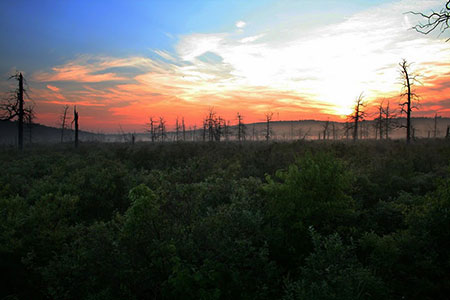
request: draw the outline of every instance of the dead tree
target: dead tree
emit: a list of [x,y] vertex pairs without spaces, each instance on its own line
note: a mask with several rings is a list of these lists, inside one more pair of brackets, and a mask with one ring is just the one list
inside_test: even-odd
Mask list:
[[74,118],[72,122],[75,126],[75,138],[74,142],[75,148],[78,148],[78,141],[79,129],[79,125],[78,121],[79,119],[79,115],[76,109],[76,106],[74,106]]
[[158,123],[152,118],[154,117],[150,117],[148,125],[149,125],[149,130],[146,131],[150,133],[150,136],[151,142],[155,142],[157,139],[157,125]]
[[329,123],[330,125],[329,119],[324,123],[323,128],[323,139],[326,140],[329,136]]
[[374,125],[375,127],[375,139],[377,139],[379,135],[380,140],[384,139],[383,138],[384,121],[383,116],[383,101],[381,101],[377,107],[377,112],[378,116],[374,119],[375,123]]
[[223,134],[223,128],[225,127],[226,123],[224,119],[219,116],[217,116],[216,112],[211,108],[208,113],[208,114],[203,122],[203,140],[205,140],[207,134],[209,142],[210,141],[220,141]]
[[60,117],[61,125],[61,143],[65,142],[64,141],[64,132],[67,126],[66,124],[67,118],[67,112],[69,108],[68,104],[67,106],[66,104],[63,109],[63,111]]
[[332,128],[333,140],[336,140],[337,138],[337,133],[336,129],[335,122],[332,122]]
[[202,137],[202,141],[205,142],[206,140],[206,134],[207,126],[207,122],[206,118],[203,122],[203,126]]
[[243,138],[244,134],[244,128],[243,119],[242,115],[238,112],[237,114],[238,126],[238,139],[239,143]]
[[159,124],[157,129],[159,133],[159,136],[161,140],[161,142],[164,142],[166,137],[166,122],[164,118],[162,117],[160,117],[159,120]]
[[265,113],[266,121],[266,136],[265,134],[266,141],[269,141],[271,137],[271,130],[270,123],[273,117],[273,112],[267,112],[269,113]]
[[361,93],[359,97],[355,100],[355,104],[353,113],[347,117],[349,121],[348,124],[349,128],[347,129],[353,129],[353,140],[355,141],[358,139],[359,127],[360,122],[364,120],[366,116],[366,112],[365,114],[364,109],[366,105],[363,100],[363,94]]
[[397,125],[395,121],[396,117],[395,111],[392,111],[390,107],[390,102],[389,100],[383,110],[384,126],[384,131],[386,140],[390,139],[389,138],[389,134],[391,130],[397,127]]
[[[433,12],[427,14],[419,12],[414,12],[410,11],[409,13],[423,17],[426,23],[419,23],[412,28],[418,32],[424,34],[428,34],[433,31],[438,30],[440,35],[445,31],[450,28],[450,0],[446,2],[445,7],[438,12],[431,11]],[[450,39],[447,39],[448,42]]]
[[185,124],[184,117],[182,117],[182,131],[183,141],[186,141],[186,135]]
[[179,119],[180,118],[176,117],[176,122],[175,129],[176,133],[175,140],[178,141],[179,141],[179,134],[180,128]]
[[24,87],[24,79],[22,73],[17,73],[8,79],[16,79],[18,82],[18,88],[8,93],[8,95],[4,98],[0,104],[0,120],[5,121],[10,121],[16,119],[18,126],[18,147],[21,151],[23,148],[23,135],[24,124],[25,120],[29,119],[30,120],[34,119],[34,110],[32,106],[25,107],[24,99],[24,95],[28,95]]
[[417,80],[418,75],[410,72],[410,65],[404,58],[400,64],[399,62],[399,69],[402,82],[402,92],[400,96],[404,99],[406,96],[406,101],[400,104],[401,108],[401,113],[406,113],[407,123],[406,121],[406,126],[402,125],[402,127],[406,127],[406,142],[410,144],[411,136],[411,115],[412,109],[417,109],[417,106],[414,105],[413,101],[418,101],[418,96],[414,93],[413,88],[414,84],[419,81]]

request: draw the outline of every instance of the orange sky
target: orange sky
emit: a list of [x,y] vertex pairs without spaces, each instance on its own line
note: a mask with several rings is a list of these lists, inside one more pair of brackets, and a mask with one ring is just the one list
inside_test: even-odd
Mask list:
[[224,29],[191,32],[173,36],[167,33],[172,46],[163,48],[149,48],[139,54],[80,53],[59,59],[57,63],[24,73],[29,85],[29,93],[35,105],[39,123],[56,127],[64,105],[78,105],[81,129],[105,132],[118,132],[120,127],[127,131],[143,132],[150,117],[165,117],[169,128],[173,128],[176,118],[184,118],[187,127],[201,124],[209,109],[213,108],[219,115],[235,124],[238,111],[247,123],[264,121],[264,113],[274,112],[274,120],[327,119],[341,121],[351,112],[355,99],[363,92],[370,112],[383,99],[389,99],[393,109],[399,109],[401,86],[398,64],[404,58],[411,62],[411,72],[419,74],[421,83],[414,88],[420,96],[420,109],[414,112],[414,116],[450,116],[450,43],[445,43],[446,37],[433,35],[425,36],[409,29],[419,21],[416,16],[403,13],[410,10],[427,11],[442,4],[438,1],[424,1],[402,0],[369,6],[328,22],[305,24],[300,20],[286,24],[263,26],[244,14]]

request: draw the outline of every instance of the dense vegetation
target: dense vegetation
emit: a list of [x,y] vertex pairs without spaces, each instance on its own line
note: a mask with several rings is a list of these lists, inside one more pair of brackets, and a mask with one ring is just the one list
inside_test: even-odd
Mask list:
[[0,299],[447,299],[450,291],[450,142],[441,140],[426,140],[407,146],[400,141],[348,143],[341,142],[247,143],[189,143],[118,145],[84,144],[78,149],[37,147],[20,153],[13,149],[0,149],[0,256],[1,274]]

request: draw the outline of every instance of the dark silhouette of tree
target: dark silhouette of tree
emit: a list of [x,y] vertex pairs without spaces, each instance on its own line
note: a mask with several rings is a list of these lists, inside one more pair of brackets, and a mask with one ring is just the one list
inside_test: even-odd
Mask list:
[[386,105],[383,109],[384,127],[384,131],[386,140],[390,139],[389,138],[389,134],[391,130],[397,127],[395,120],[397,116],[396,117],[395,111],[392,111],[390,107],[390,101],[388,101]]
[[417,80],[418,75],[410,72],[410,68],[411,64],[409,64],[404,58],[399,65],[400,74],[402,82],[402,92],[400,96],[407,100],[400,104],[401,108],[401,113],[406,112],[407,122],[406,126],[402,125],[402,127],[406,127],[406,142],[410,144],[411,134],[411,115],[412,109],[417,109],[417,106],[414,105],[414,101],[418,101],[418,96],[414,93],[413,88],[414,84],[419,81]]
[[164,118],[162,117],[160,117],[159,120],[159,124],[157,129],[159,133],[159,136],[162,142],[164,142],[166,137],[166,122]]
[[33,106],[29,106],[25,107],[24,98],[26,91],[24,88],[24,79],[22,73],[19,72],[14,75],[10,76],[9,79],[16,79],[18,82],[18,88],[10,92],[4,100],[0,104],[0,120],[5,121],[10,121],[16,119],[18,123],[18,147],[21,151],[23,148],[23,132],[24,122],[27,120],[32,120],[35,118],[34,114],[34,110]]
[[151,142],[155,142],[157,139],[157,131],[158,125],[157,121],[154,120],[153,117],[150,117],[148,125],[149,127],[150,128],[146,131],[150,133],[150,136]]
[[238,141],[245,139],[245,126],[243,122],[243,117],[238,111],[237,115],[238,125]]
[[176,137],[175,135],[175,140],[178,141],[180,140],[180,132],[181,126],[180,124],[179,119],[177,116],[176,118],[175,131]]
[[353,129],[353,140],[355,141],[358,139],[359,127],[360,122],[364,120],[366,116],[366,111],[365,113],[364,109],[366,105],[363,100],[363,94],[361,93],[359,97],[355,100],[354,110],[352,114],[348,116],[349,123],[348,124],[348,130]]
[[61,125],[61,143],[65,142],[64,141],[64,132],[67,126],[66,122],[67,120],[67,112],[69,108],[69,106],[67,105],[65,105],[62,112],[60,117]]
[[208,114],[205,118],[203,122],[203,138],[204,142],[206,139],[206,135],[208,136],[208,140],[211,141],[220,141],[223,134],[223,128],[225,127],[226,123],[224,119],[217,115],[213,108],[210,108]]
[[[433,31],[438,30],[440,34],[449,29],[450,25],[449,23],[450,19],[450,0],[446,2],[445,7],[438,12],[431,11],[433,12],[427,14],[419,12],[408,12],[422,17],[425,19],[425,23],[419,23],[412,28],[418,32],[424,34],[428,34]],[[448,42],[450,39],[447,39]]]
[[267,112],[269,113],[265,113],[266,121],[266,136],[265,134],[266,141],[269,141],[271,137],[271,128],[270,123],[273,117],[273,112]]
[[75,148],[79,148],[78,147],[79,126],[78,119],[79,121],[79,115],[76,109],[76,106],[74,106],[74,118],[72,122],[75,126],[75,138],[74,142]]
[[325,140],[329,138],[329,128],[330,124],[329,119],[323,124],[323,140]]
[[384,131],[383,133],[384,127],[383,108],[383,102],[385,101],[381,101],[377,106],[376,108],[377,110],[377,116],[374,120],[375,134],[375,139],[379,139],[382,140],[384,135]]
[[183,141],[186,141],[186,133],[185,124],[184,117],[182,117],[182,133]]

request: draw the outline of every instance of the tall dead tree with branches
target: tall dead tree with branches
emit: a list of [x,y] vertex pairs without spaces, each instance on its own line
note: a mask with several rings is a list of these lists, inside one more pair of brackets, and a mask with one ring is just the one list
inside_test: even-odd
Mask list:
[[411,64],[409,64],[404,58],[400,64],[399,62],[399,67],[400,75],[402,82],[402,87],[401,98],[406,100],[400,104],[401,108],[401,113],[405,113],[407,119],[406,126],[403,125],[402,127],[406,127],[406,142],[410,144],[411,136],[411,115],[412,109],[417,109],[417,107],[414,103],[414,101],[418,101],[418,96],[413,92],[413,87],[418,81],[418,75],[410,72],[410,68]]
[[348,116],[349,124],[348,122],[350,128],[348,129],[353,129],[353,140],[355,141],[358,139],[359,127],[360,122],[364,120],[366,116],[366,111],[365,113],[364,109],[366,106],[365,102],[363,100],[364,97],[362,93],[360,95],[355,101],[354,109],[352,114]]
[[24,94],[28,95],[24,87],[24,79],[22,73],[17,72],[15,75],[11,75],[9,79],[14,79],[18,81],[18,87],[7,94],[0,104],[0,120],[5,121],[10,121],[16,119],[18,126],[18,147],[21,151],[23,148],[23,137],[24,121],[31,121],[35,118],[33,106],[29,106],[25,107],[24,98]]

